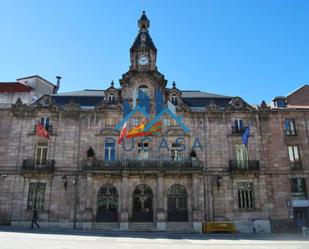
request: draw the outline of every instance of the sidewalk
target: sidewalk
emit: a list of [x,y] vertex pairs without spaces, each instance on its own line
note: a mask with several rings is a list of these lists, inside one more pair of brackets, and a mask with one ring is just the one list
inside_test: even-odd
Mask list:
[[141,238],[162,238],[185,239],[210,240],[214,239],[218,240],[222,239],[223,240],[288,240],[301,241],[299,240],[308,241],[309,238],[303,238],[302,233],[286,233],[256,234],[252,234],[240,233],[236,234],[222,233],[200,234],[184,233],[176,232],[178,233],[168,232],[150,232],[128,231],[108,231],[86,230],[73,229],[57,228],[47,228],[33,229],[22,227],[0,226],[0,232],[25,233],[49,234],[62,235],[92,236],[105,237],[118,237]]

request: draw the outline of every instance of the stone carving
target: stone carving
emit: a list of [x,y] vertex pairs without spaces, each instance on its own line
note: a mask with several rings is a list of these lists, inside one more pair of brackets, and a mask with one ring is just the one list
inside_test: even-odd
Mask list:
[[258,110],[261,111],[270,111],[271,108],[267,105],[265,101],[263,100],[260,105],[259,107],[258,105]]
[[220,108],[215,102],[211,101],[210,100],[210,104],[206,106],[206,111],[211,112],[217,112],[221,109]]
[[75,102],[74,101],[72,98],[68,104],[64,106],[64,115],[69,117],[73,117],[77,116],[80,112],[80,106]]
[[24,115],[24,114],[27,109],[26,103],[25,105],[19,97],[14,105],[13,103],[12,106],[12,111],[15,116],[19,116]]

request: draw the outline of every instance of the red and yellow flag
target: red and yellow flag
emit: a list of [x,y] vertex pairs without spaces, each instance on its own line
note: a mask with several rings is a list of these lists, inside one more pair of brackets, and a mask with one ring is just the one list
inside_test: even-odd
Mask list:
[[127,134],[126,138],[130,138],[140,136],[139,134],[144,131],[145,127],[145,122],[144,119],[141,123],[141,124],[138,125],[129,130]]
[[44,126],[43,124],[39,123],[37,124],[36,125],[36,135],[49,139],[50,139],[48,132]]

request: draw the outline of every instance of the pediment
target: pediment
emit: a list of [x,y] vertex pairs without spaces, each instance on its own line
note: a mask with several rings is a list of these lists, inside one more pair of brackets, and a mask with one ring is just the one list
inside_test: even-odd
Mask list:
[[242,98],[238,97],[233,97],[235,98],[232,98],[228,105],[225,107],[224,111],[242,112],[253,112],[257,110],[245,102]]
[[52,109],[54,111],[58,110],[59,107],[56,105],[53,99],[50,95],[44,95],[35,102],[29,106],[32,111],[34,110],[43,109]]

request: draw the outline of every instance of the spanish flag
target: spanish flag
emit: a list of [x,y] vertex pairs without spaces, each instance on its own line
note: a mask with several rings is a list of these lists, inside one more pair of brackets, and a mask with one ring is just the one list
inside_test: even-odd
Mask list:
[[141,124],[138,125],[129,130],[127,134],[126,138],[130,138],[140,136],[141,133],[144,132],[145,126],[145,122],[144,119],[141,123]]
[[48,132],[44,126],[43,124],[39,123],[37,124],[36,125],[36,135],[49,139],[50,139]]
[[160,132],[161,131],[162,121],[159,121],[152,125],[151,128],[147,131],[146,132],[144,131],[139,132],[134,135],[134,137],[151,136],[152,136],[156,133]]

